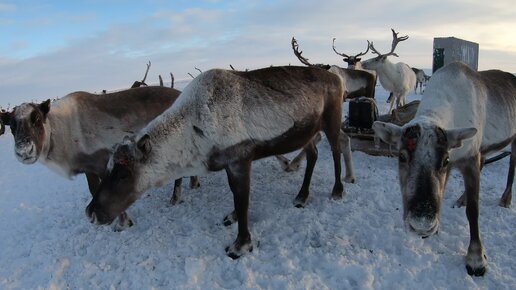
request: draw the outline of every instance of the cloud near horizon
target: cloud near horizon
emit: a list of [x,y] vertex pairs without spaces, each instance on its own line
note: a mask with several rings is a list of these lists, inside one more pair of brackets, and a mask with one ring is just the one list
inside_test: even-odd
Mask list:
[[[314,63],[344,64],[331,48],[332,38],[336,37],[337,48],[345,53],[354,54],[364,50],[367,39],[372,40],[379,51],[388,51],[391,43],[391,27],[411,37],[397,47],[400,58],[391,61],[401,61],[415,67],[431,68],[433,37],[453,36],[480,43],[479,69],[498,68],[516,73],[516,40],[513,36],[516,25],[516,12],[505,8],[504,4],[512,7],[511,2],[481,3],[470,1],[440,1],[419,4],[414,1],[364,1],[347,5],[341,1],[331,0],[315,4],[311,1],[295,1],[198,1],[190,6],[187,1],[178,1],[180,8],[157,1],[144,2],[150,8],[142,13],[131,11],[135,17],[108,16],[93,10],[70,12],[58,10],[52,22],[41,25],[38,37],[23,36],[8,38],[6,43],[0,45],[0,75],[2,91],[0,106],[15,105],[21,102],[58,97],[77,90],[96,91],[125,88],[142,78],[148,61],[152,62],[147,83],[158,83],[158,73],[167,79],[172,71],[177,80],[190,78],[187,73],[198,74],[194,67],[206,70],[216,67],[228,68],[231,63],[236,69],[252,69],[272,65],[301,65],[292,53],[290,42],[293,35],[297,38],[304,56]],[[0,2],[0,16],[20,13],[26,7]],[[29,23],[15,18],[0,21],[0,33]],[[33,53],[27,57],[15,52],[26,48]],[[46,38],[54,40],[49,44],[42,44],[43,50],[37,47]],[[117,5],[118,1],[106,1],[110,5]],[[46,15],[50,20],[54,15]]]

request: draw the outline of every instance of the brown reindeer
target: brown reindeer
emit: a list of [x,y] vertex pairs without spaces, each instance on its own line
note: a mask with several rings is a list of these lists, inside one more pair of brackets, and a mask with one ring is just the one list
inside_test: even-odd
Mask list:
[[[12,113],[2,118],[10,126],[15,142],[15,155],[19,161],[25,164],[32,164],[38,161],[53,170],[68,178],[78,174],[85,173],[90,191],[93,195],[98,189],[99,183],[106,173],[106,167],[113,145],[127,134],[131,134],[139,130],[170,106],[180,94],[178,90],[159,87],[142,87],[104,94],[92,94],[85,92],[74,92],[52,103],[48,100],[40,104],[24,103],[14,108]],[[172,199],[173,204],[180,200],[180,180],[176,182]],[[121,213],[121,217],[117,229],[122,229],[131,224],[125,213]]]
[[338,141],[340,130],[343,88],[341,78],[320,68],[287,66],[267,68],[246,72],[215,69],[202,73],[187,86],[175,104],[138,133],[119,144],[109,162],[108,173],[85,211],[92,223],[109,224],[141,196],[143,192],[170,179],[222,170],[226,171],[230,188],[233,193],[235,212],[228,215],[225,220],[231,222],[238,220],[238,234],[234,243],[226,249],[227,255],[235,259],[252,249],[251,237],[248,227],[248,213],[251,169],[252,161],[274,155],[287,153],[304,147],[307,153],[307,165],[302,186],[296,198],[297,203],[304,204],[308,198],[310,181],[317,158],[317,149],[311,141],[319,130],[325,133],[331,146],[335,171],[335,182],[331,196],[336,199],[342,198],[344,189],[341,181],[340,146]]

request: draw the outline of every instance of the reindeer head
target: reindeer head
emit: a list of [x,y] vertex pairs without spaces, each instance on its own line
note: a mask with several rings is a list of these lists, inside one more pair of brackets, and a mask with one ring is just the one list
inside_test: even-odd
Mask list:
[[447,177],[450,170],[450,163],[449,154],[450,150],[461,147],[463,141],[473,137],[478,131],[474,128],[469,128],[445,130],[435,125],[427,123],[410,124],[400,127],[391,123],[375,122],[373,128],[375,132],[384,142],[396,146],[399,151],[399,179],[404,211],[403,216],[407,230],[424,237],[430,236],[438,231],[440,220],[440,209]]
[[360,57],[366,54],[369,50],[370,43],[367,41],[368,43],[367,48],[365,52],[361,52],[355,55],[350,56],[346,54],[338,52],[335,47],[335,42],[336,38],[333,38],[333,44],[332,46],[335,53],[343,57],[343,61],[347,63],[349,69],[355,69],[357,68],[357,64],[361,61]]
[[408,36],[398,37],[398,33],[393,30],[395,29],[391,29],[393,35],[393,39],[392,43],[391,50],[390,52],[386,54],[382,54],[376,50],[373,44],[373,42],[368,42],[370,50],[371,48],[372,53],[377,54],[377,57],[372,58],[362,62],[362,66],[364,69],[375,70],[376,70],[387,61],[387,57],[392,55],[398,57],[398,56],[394,51],[396,47],[399,42],[404,41],[408,39]]
[[40,104],[25,103],[15,107],[8,117],[3,118],[8,119],[8,123],[10,126],[15,142],[15,154],[17,159],[21,162],[27,164],[35,163],[38,159],[43,147],[45,136],[45,124],[47,119],[47,115],[50,110],[50,99]]
[[109,224],[126,209],[136,201],[141,193],[138,190],[136,185],[141,175],[141,165],[147,158],[152,149],[149,135],[146,134],[137,141],[132,137],[125,137],[122,143],[115,145],[113,154],[108,162],[107,168],[107,172],[92,200],[86,209],[86,214],[92,223],[99,224]]

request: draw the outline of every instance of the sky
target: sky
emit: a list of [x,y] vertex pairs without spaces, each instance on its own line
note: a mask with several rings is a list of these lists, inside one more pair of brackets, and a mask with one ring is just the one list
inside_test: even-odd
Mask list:
[[[341,58],[334,53],[331,46],[335,36],[337,49],[348,54],[356,54],[366,49],[367,40],[373,41],[380,52],[389,51],[392,39],[390,27],[410,38],[399,44],[396,50],[400,57],[390,60],[404,62],[414,67],[432,68],[433,38],[451,36],[480,43],[479,69],[500,69],[516,73],[516,8],[511,1],[471,1],[467,0],[435,1],[353,1],[331,0],[324,1],[290,0],[269,1],[243,0],[166,1],[156,0],[125,1],[119,0],[59,1],[0,1],[0,106],[6,107],[29,101],[40,101],[63,96],[71,92],[81,90],[93,92],[126,88],[135,81],[143,78],[148,60],[152,63],[147,80],[148,84],[157,84],[159,74],[168,82],[171,71],[177,81],[188,80],[200,72],[213,68],[229,68],[230,64],[238,70],[252,69],[273,65],[301,65],[292,52],[290,41],[295,36],[305,57],[314,63],[325,63],[346,66]],[[364,59],[374,56],[369,53]]]

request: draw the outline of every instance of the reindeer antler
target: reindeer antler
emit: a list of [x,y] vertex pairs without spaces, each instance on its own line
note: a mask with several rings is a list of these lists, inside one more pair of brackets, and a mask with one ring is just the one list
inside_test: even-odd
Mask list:
[[390,55],[394,56],[399,57],[394,51],[397,46],[397,45],[399,42],[407,40],[409,38],[408,35],[400,37],[398,37],[398,33],[393,29],[391,27],[391,29],[393,35],[393,39],[392,43],[391,50],[390,52],[386,54],[382,54],[375,49],[373,43],[368,41],[371,51],[379,56],[390,56]]
[[374,46],[372,40],[370,43],[368,39],[368,45],[372,52],[373,53],[379,55],[377,56],[381,56],[382,54],[376,50]]
[[312,66],[312,65],[306,58],[302,56],[302,51],[299,51],[299,46],[295,38],[293,36],[292,38],[292,42],[291,40],[292,48],[294,51],[294,53],[296,56],[301,62],[302,63],[308,66]]
[[147,65],[146,63],[147,67],[143,80],[142,79],[141,83],[146,85],[145,82],[146,79],[151,66],[151,61],[149,61]]
[[391,52],[387,55],[393,55],[397,57],[398,57],[398,55],[394,53],[394,51],[396,47],[399,42],[407,40],[409,38],[408,35],[402,36],[403,37],[398,37],[398,33],[393,29],[391,28],[392,33],[393,35],[393,39],[392,43]]
[[[335,53],[346,58],[350,58],[347,54],[341,53],[338,52],[335,47],[335,42],[336,38],[334,36],[333,40],[333,44],[332,46]],[[361,52],[353,56],[353,58],[357,58],[364,55],[368,52],[370,48],[369,47],[369,40],[368,43],[367,48],[365,52]]]
[[325,69],[329,69],[330,67],[330,65],[320,64],[311,64],[308,60],[308,59],[302,56],[302,51],[299,51],[299,46],[296,40],[293,36],[292,41],[292,47],[296,56],[301,62],[302,63],[308,66],[311,66]]
[[335,42],[336,38],[334,36],[333,41],[332,47],[335,53],[346,58],[350,58],[349,57],[347,54],[341,53],[338,52],[335,47]]

